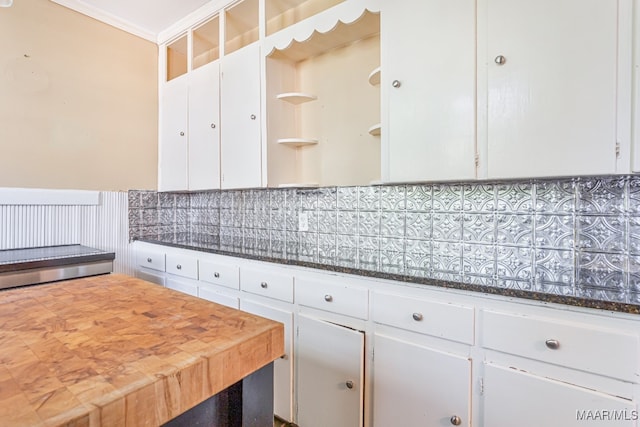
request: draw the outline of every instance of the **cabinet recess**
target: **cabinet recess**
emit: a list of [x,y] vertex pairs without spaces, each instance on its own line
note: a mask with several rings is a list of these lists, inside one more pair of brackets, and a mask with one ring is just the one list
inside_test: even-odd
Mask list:
[[244,0],[236,4],[225,10],[225,54],[228,54],[257,41],[259,36],[258,0]]
[[192,35],[192,69],[196,69],[215,60],[219,59],[220,55],[219,30],[220,31],[219,18],[217,15],[194,29]]
[[186,33],[166,46],[166,82],[187,73],[188,67],[188,37]]
[[380,146],[374,143],[378,138],[366,131],[380,119],[380,94],[369,85],[367,75],[380,64],[380,14],[367,9],[364,2],[354,1],[340,4],[274,34],[265,40],[266,52],[267,164],[267,185],[274,187],[285,185],[297,186],[301,183],[317,183],[321,186],[334,185],[361,185],[380,179]]

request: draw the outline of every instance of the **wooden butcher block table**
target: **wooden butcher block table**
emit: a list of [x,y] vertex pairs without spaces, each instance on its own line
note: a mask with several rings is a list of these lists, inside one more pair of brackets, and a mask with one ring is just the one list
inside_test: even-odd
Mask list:
[[112,274],[9,290],[0,292],[0,426],[154,426],[161,425],[224,390],[258,370],[264,369],[284,353],[283,326],[275,322],[170,290],[129,276]]

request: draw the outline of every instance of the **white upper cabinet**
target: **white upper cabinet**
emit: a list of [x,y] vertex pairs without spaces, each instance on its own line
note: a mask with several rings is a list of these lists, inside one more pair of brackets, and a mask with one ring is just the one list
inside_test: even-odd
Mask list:
[[188,75],[183,75],[166,83],[163,88],[160,103],[160,119],[159,168],[159,181],[158,186],[160,191],[177,191],[186,190],[188,185],[187,170],[188,136]]
[[220,127],[219,60],[205,65],[193,71],[190,76],[189,103],[189,142],[188,165],[188,190],[203,190],[220,188]]
[[[628,7],[629,1],[599,0],[483,0],[478,7],[486,12],[486,31],[479,31],[479,97],[481,108],[486,94],[487,178],[529,177],[616,173],[628,171],[628,166],[617,168],[617,151],[628,148],[628,127],[624,131],[624,116],[630,113],[624,92],[630,78],[630,64],[630,33],[624,11]],[[484,126],[484,117],[479,115],[479,127]],[[483,18],[479,18],[480,25],[484,26]],[[622,141],[622,147],[615,145]]]
[[254,43],[223,57],[220,64],[221,90],[221,120],[222,124],[221,135],[221,162],[222,180],[221,185],[222,189],[260,187],[262,175],[262,160],[260,94],[260,44]]
[[165,57],[165,67],[161,76],[160,94],[159,191],[203,190],[220,188],[220,157],[219,68],[219,19],[216,15],[161,50],[161,57]]
[[475,178],[475,61],[476,41],[474,0],[424,0],[416,1],[383,2],[381,13],[381,75],[380,80],[382,100],[382,181],[392,182]]

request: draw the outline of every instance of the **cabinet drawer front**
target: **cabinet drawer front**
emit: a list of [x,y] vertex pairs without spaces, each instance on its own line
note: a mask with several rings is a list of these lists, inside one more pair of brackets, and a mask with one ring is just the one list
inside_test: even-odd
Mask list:
[[596,325],[586,323],[580,324],[566,322],[561,319],[531,317],[485,310],[481,313],[482,323],[482,347],[537,360],[630,381],[637,375],[639,357],[638,338],[635,334],[601,328]]
[[198,279],[198,264],[197,259],[188,256],[169,254],[167,254],[166,259],[166,271],[169,273],[192,279]]
[[309,280],[301,279],[296,279],[296,290],[298,303],[310,307],[345,315],[365,320],[368,319],[368,290],[364,288],[353,287],[337,283],[331,283],[323,281]]
[[474,344],[474,308],[466,306],[440,302],[423,300],[385,293],[374,293],[373,310],[374,321],[378,323],[467,344]]
[[241,290],[255,294],[292,303],[293,301],[293,276],[286,274],[264,270],[246,268],[242,268],[240,276],[240,282]]
[[230,265],[218,262],[199,260],[199,280],[234,289],[239,289],[239,267],[234,265]]
[[165,272],[165,254],[161,252],[145,250],[137,252],[137,262],[140,266],[151,269]]

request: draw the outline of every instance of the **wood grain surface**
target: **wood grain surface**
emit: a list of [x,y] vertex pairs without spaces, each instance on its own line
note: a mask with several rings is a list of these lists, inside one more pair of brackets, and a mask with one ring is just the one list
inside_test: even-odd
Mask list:
[[4,291],[0,292],[0,426],[157,426],[171,419],[281,356],[284,352],[283,326],[278,323],[123,275],[113,274]]

